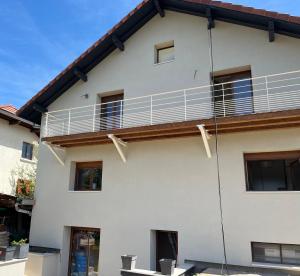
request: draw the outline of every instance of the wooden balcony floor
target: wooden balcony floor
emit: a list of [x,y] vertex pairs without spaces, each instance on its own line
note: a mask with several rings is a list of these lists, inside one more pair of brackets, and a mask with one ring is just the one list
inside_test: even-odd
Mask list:
[[[94,132],[42,138],[42,140],[50,143],[64,147],[71,147],[104,144],[113,142],[106,136],[109,134],[113,134],[119,138],[127,142],[144,141],[149,140],[170,138],[200,135],[197,125],[204,124],[210,134],[216,134],[216,128],[215,119],[203,119],[184,122],[168,123],[163,124],[129,128],[109,130]],[[217,126],[217,130],[220,134],[225,133],[249,131],[293,127],[300,127],[300,109],[295,110],[283,111],[226,117],[216,118]]]

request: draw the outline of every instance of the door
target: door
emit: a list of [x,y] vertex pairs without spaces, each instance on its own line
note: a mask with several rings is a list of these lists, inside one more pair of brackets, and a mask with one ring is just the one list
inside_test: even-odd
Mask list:
[[72,227],[71,230],[70,244],[69,263],[68,276],[94,276],[98,275],[99,267],[98,269],[98,264],[100,244],[100,229],[75,227]]
[[174,231],[156,231],[156,270],[160,272],[160,267],[159,260],[162,259],[172,259],[177,261],[178,251],[178,233]]
[[101,97],[101,104],[100,125],[100,129],[103,130],[107,130],[112,129],[121,128],[122,116],[122,107],[123,93],[121,94],[113,95],[109,96]]

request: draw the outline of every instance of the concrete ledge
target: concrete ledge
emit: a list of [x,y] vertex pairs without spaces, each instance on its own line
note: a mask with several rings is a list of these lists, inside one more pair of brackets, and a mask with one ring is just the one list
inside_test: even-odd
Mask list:
[[25,265],[27,261],[27,257],[26,259],[15,259],[8,261],[0,261],[0,276],[11,276],[24,275],[25,269]]
[[[164,275],[160,273],[161,272],[146,270],[142,269],[138,269],[128,270],[121,269],[121,275],[126,276],[147,275],[145,276],[150,275]],[[174,274],[171,275],[174,276],[187,276],[191,275],[192,270],[193,272],[194,265],[190,264],[183,264],[176,268],[175,269]]]

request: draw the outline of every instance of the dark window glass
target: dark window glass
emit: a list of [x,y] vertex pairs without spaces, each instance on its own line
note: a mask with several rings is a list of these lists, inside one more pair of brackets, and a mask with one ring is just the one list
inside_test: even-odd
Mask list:
[[84,162],[82,163],[77,163],[76,166],[76,170],[75,189],[73,189],[79,191],[88,190],[101,190],[102,184],[102,162]]
[[68,276],[91,275],[98,275],[99,268],[98,265],[99,260],[100,240],[100,229],[95,229],[83,228],[71,227],[70,249],[70,253],[69,270]]
[[286,264],[299,265],[300,263],[300,245],[296,245],[278,244],[268,243],[252,242],[252,252],[253,260],[254,262],[273,263]]
[[121,127],[122,107],[123,94],[119,94],[117,95],[102,97],[101,100],[101,104],[100,129],[103,130],[120,128]]
[[27,159],[32,160],[33,154],[33,144],[27,143],[28,142],[23,142],[22,149],[22,158],[23,158]]
[[253,113],[253,93],[251,75],[251,71],[246,71],[244,72],[224,75],[218,76],[214,76],[214,103],[216,115],[219,116],[242,115],[245,114]]
[[247,176],[247,189],[251,191],[300,191],[300,164],[298,154],[292,153],[291,152],[291,156],[286,155],[280,159],[280,155],[272,159],[268,159],[269,156],[257,155],[258,160],[255,160],[255,157],[250,159],[252,160],[247,160],[247,155],[245,155],[246,162]]

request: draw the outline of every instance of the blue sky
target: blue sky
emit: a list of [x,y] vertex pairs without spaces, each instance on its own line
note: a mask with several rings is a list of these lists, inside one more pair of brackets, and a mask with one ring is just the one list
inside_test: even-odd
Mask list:
[[[12,104],[19,108],[70,63],[140,2],[140,0],[46,0],[41,1],[35,0],[10,0],[0,2],[0,78],[0,104]],[[300,0],[232,0],[231,2],[300,16]]]

